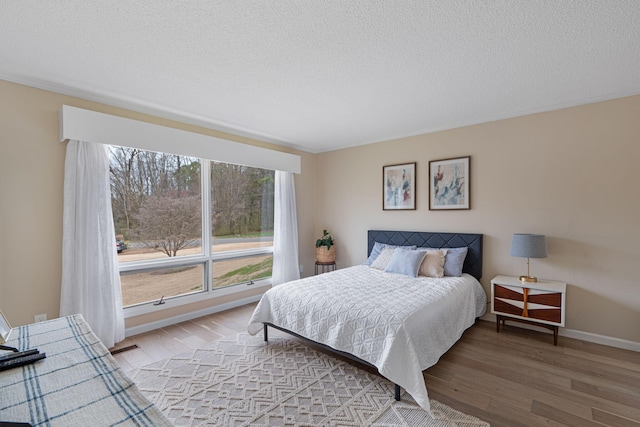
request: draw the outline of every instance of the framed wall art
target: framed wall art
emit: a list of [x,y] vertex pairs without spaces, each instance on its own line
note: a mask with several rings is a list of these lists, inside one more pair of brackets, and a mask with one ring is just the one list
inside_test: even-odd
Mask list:
[[437,210],[470,209],[470,156],[432,161],[429,162],[429,210]]
[[416,162],[411,163],[383,166],[383,210],[416,210]]

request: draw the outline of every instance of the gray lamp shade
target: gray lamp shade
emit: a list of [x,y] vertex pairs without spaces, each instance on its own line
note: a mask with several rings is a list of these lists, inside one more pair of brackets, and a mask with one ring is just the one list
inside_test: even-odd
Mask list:
[[535,234],[529,234],[515,233],[512,238],[511,251],[510,256],[528,258],[547,258],[547,249],[545,235]]

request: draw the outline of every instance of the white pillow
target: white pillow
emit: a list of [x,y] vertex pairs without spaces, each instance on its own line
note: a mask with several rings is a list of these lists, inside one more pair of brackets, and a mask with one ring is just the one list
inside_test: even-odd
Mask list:
[[375,269],[384,270],[387,266],[393,255],[396,249],[395,247],[383,247],[380,253],[377,257],[373,262],[370,267]]
[[423,250],[417,249],[422,252],[426,252],[426,255],[421,264],[418,272],[418,276],[422,276],[436,278],[440,278],[444,276],[444,267],[447,250],[445,249],[431,249]]

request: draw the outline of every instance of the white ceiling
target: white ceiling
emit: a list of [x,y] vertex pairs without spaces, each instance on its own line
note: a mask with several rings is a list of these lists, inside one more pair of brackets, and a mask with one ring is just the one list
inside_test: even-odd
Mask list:
[[286,0],[184,1],[164,0],[0,0],[0,78],[244,135],[313,152],[320,152],[640,93],[640,0]]

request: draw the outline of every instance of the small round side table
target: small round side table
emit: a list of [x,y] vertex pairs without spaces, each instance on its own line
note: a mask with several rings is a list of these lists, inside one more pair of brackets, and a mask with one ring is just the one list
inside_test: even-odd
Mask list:
[[336,265],[335,261],[333,262],[320,262],[316,261],[315,264],[315,275],[336,270]]

